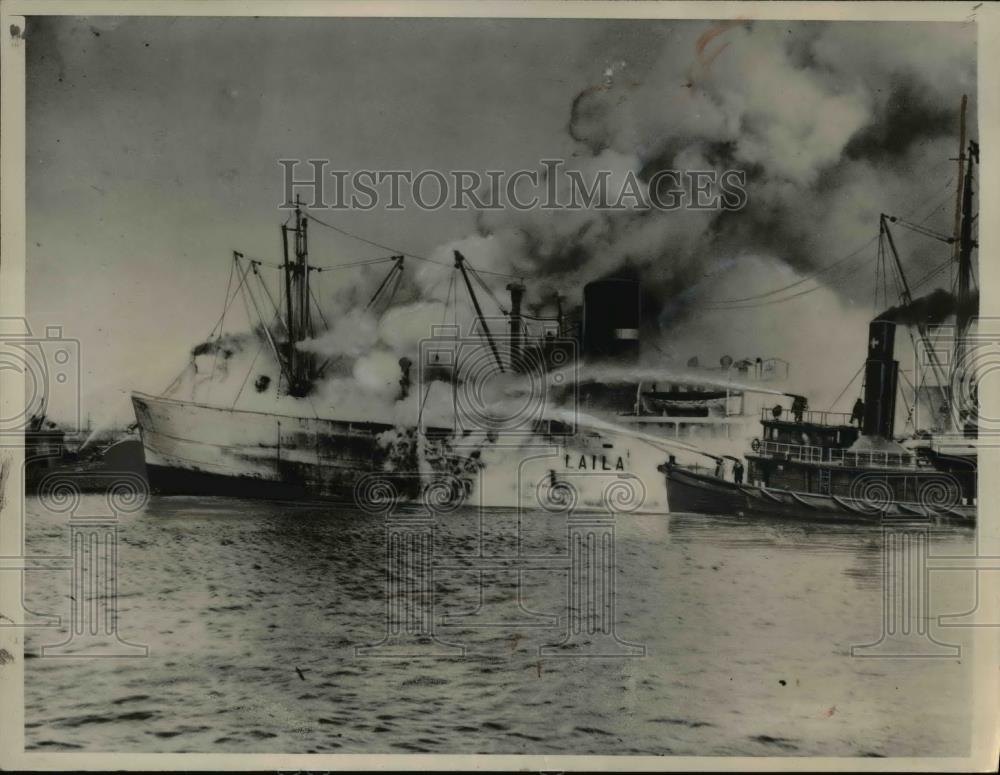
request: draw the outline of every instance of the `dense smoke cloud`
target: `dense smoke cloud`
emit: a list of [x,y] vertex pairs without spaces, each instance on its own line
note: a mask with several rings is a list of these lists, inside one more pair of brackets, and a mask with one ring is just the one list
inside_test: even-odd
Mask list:
[[[736,22],[716,24],[678,24],[668,32],[607,41],[609,57],[601,79],[571,99],[563,145],[570,170],[612,170],[612,181],[631,171],[647,182],[658,170],[745,170],[750,204],[742,211],[544,211],[483,213],[477,221],[478,237],[463,240],[463,251],[480,265],[530,277],[528,303],[535,311],[552,314],[555,289],[578,304],[582,283],[627,269],[639,271],[643,284],[643,360],[654,364],[699,353],[711,363],[720,356],[779,356],[799,364],[813,360],[820,342],[828,356],[821,367],[797,370],[796,386],[831,401],[864,356],[865,325],[874,315],[874,241],[880,212],[907,214],[950,232],[960,95],[975,95],[974,29],[963,25],[785,24]],[[904,261],[912,278],[948,257],[938,242],[904,239]],[[857,256],[813,283],[806,278],[855,251]],[[769,291],[792,284],[801,294],[769,295]],[[723,303],[760,293],[758,303]],[[975,105],[970,101],[969,126],[975,127]]]
[[[647,332],[663,334],[699,310],[701,303],[719,298],[710,279],[747,255],[757,255],[779,275],[783,266],[804,275],[843,256],[876,233],[879,211],[902,211],[943,198],[957,144],[957,111],[961,94],[975,94],[974,32],[964,25],[783,24],[739,22],[713,25],[686,23],[636,41],[608,41],[610,57],[602,79],[571,100],[563,146],[571,167],[588,173],[605,168],[620,176],[630,169],[646,181],[660,169],[746,170],[750,203],[742,212],[583,212],[575,211],[487,212],[479,218],[480,247],[465,240],[466,255],[493,268],[539,279],[532,301],[542,307],[548,288],[560,288],[576,299],[581,284],[629,265],[639,268],[655,302],[645,306]],[[862,270],[842,278],[835,290],[842,299],[870,304],[872,273]],[[941,253],[917,242],[907,260],[916,275]],[[872,267],[874,249],[853,266]],[[947,224],[948,205],[936,214]]]
[[[57,322],[86,339],[85,403],[131,418],[128,389],[157,392],[175,376],[175,359],[214,324],[232,249],[280,261],[274,216],[278,158],[327,158],[344,169],[517,169],[556,157],[589,180],[597,169],[648,180],[661,169],[744,169],[750,205],[740,212],[490,212],[472,220],[467,213],[417,210],[331,213],[332,222],[354,233],[451,263],[453,249],[460,249],[474,266],[526,277],[528,310],[552,315],[556,290],[573,306],[583,283],[630,265],[641,271],[645,288],[644,357],[673,352],[713,364],[720,355],[799,357],[795,336],[809,324],[815,300],[846,329],[887,307],[872,302],[874,249],[818,280],[830,287],[780,305],[707,308],[706,302],[743,297],[804,279],[876,236],[878,212],[893,213],[949,234],[959,99],[975,95],[975,24],[744,22],[637,20],[72,17],[39,16],[27,21],[28,307],[34,328]],[[320,275],[315,291],[328,317],[364,307],[388,266]],[[447,300],[449,269],[407,260],[406,279],[393,300],[401,306]],[[314,260],[329,264],[383,255],[361,243],[310,229]],[[896,236],[908,275],[920,278],[945,257],[941,244],[905,232]],[[741,343],[776,318],[796,324]],[[73,410],[54,393],[49,412],[70,419]],[[977,137],[975,102],[969,104],[970,136]],[[462,289],[459,320],[467,325],[470,313]],[[309,67],[288,69],[290,49]],[[846,363],[860,347],[829,353]],[[491,277],[492,290],[502,297],[505,280]],[[338,347],[321,334],[320,351]]]
[[[881,211],[928,218],[941,229],[948,227],[953,199],[958,104],[961,95],[976,93],[973,29],[960,25],[784,24],[737,22],[719,24],[685,23],[629,41],[606,40],[608,57],[598,81],[568,100],[565,134],[552,141],[567,163],[555,175],[578,169],[588,181],[600,170],[610,171],[610,191],[630,172],[646,182],[660,170],[745,170],[750,203],[741,211],[577,210],[484,211],[476,216],[476,234],[440,246],[431,256],[446,265],[458,249],[477,267],[526,277],[528,309],[552,315],[556,291],[568,306],[579,303],[583,283],[623,271],[638,272],[643,285],[643,358],[648,364],[675,365],[696,354],[710,364],[724,354],[734,357],[778,356],[800,365],[813,360],[820,342],[828,356],[823,365],[793,371],[795,388],[831,402],[864,356],[865,325],[874,315],[874,240]],[[304,345],[330,349],[346,338],[384,347],[395,331],[410,339],[385,349],[412,355],[416,339],[445,318],[450,289],[440,265],[411,265],[397,299],[403,306],[386,317],[396,322],[377,335],[371,320],[355,335],[358,322],[349,312],[321,342]],[[904,243],[904,261],[914,277],[947,256],[938,242],[913,240]],[[857,256],[814,282],[807,278],[853,251]],[[335,306],[343,311],[359,301],[343,288]],[[797,287],[790,303],[768,292],[789,285]]]
[[960,303],[955,295],[943,289],[937,289],[931,293],[913,300],[909,303],[894,306],[878,315],[878,319],[891,321],[899,324],[914,325],[926,324],[933,325],[942,323],[950,316],[962,314],[970,316],[975,315],[978,310],[979,302],[979,292],[972,293],[966,302]]

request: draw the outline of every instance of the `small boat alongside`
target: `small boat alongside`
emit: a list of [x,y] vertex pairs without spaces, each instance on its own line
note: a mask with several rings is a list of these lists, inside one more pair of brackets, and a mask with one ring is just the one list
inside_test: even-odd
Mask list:
[[[940,289],[923,298],[913,299],[889,224],[913,225],[882,213],[879,220],[880,258],[891,256],[900,291],[899,304],[880,314],[869,323],[866,359],[858,374],[864,373],[863,401],[859,395],[851,414],[809,411],[806,397],[796,396],[790,408],[778,404],[760,414],[761,434],[750,442],[744,484],[742,462],[737,461],[732,482],[723,477],[724,467],[718,464],[714,473],[677,464],[674,455],[658,469],[665,476],[670,512],[874,522],[917,520],[975,525],[977,514],[977,421],[979,416],[975,359],[966,352],[979,298],[973,289],[972,251],[979,246],[973,236],[973,171],[980,155],[977,143],[970,144],[958,193],[961,218],[954,240],[958,269],[957,294]],[[915,375],[907,420],[913,425],[911,434],[895,434],[900,368],[894,356],[897,324],[912,325],[926,355],[928,373]],[[919,429],[914,414],[928,381],[938,399],[932,430]],[[942,323],[954,315],[955,327],[948,367],[939,357],[940,346],[932,340],[929,326]]]
[[659,467],[665,477],[671,513],[693,513],[747,517],[779,517],[830,522],[872,522],[925,520],[956,524],[975,525],[977,507],[955,502],[948,494],[953,483],[944,477],[925,477],[924,485],[946,495],[942,500],[904,501],[879,498],[885,492],[880,486],[866,498],[790,490],[756,485],[737,484],[708,473],[703,473],[668,462]]
[[893,437],[898,364],[893,358],[896,323],[878,318],[870,323],[864,398],[853,415],[808,411],[805,399],[797,397],[789,410],[779,405],[761,413],[761,436],[753,439],[745,456],[747,463],[747,483],[742,482],[742,468],[732,483],[723,477],[719,466],[714,475],[678,465],[673,456],[659,469],[666,479],[670,511],[741,516],[774,516],[842,521],[925,520],[974,524],[976,520],[976,467],[957,468],[952,457],[933,454],[931,447],[907,447]]

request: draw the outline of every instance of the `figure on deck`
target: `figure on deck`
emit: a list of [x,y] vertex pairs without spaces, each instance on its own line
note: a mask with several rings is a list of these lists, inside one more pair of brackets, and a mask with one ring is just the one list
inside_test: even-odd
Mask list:
[[863,423],[864,411],[864,403],[860,397],[859,397],[854,404],[852,411],[850,422],[852,424],[856,421],[859,427],[861,427]]

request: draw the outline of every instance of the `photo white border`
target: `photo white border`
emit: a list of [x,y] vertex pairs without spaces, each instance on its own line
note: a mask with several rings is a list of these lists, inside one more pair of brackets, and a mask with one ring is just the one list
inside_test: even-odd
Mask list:
[[[982,145],[979,188],[981,213],[1000,211],[1000,6],[987,2],[629,2],[528,0],[421,0],[389,2],[353,0],[0,0],[0,107],[0,316],[23,316],[25,300],[25,40],[10,34],[11,24],[24,31],[24,16],[39,15],[421,17],[734,19],[974,22],[977,26],[979,140]],[[468,770],[620,770],[643,771],[683,770],[856,771],[995,771],[1000,753],[1000,628],[972,628],[974,671],[972,751],[969,757],[886,758],[836,757],[731,757],[364,754],[169,754],[24,752],[23,628],[0,628],[0,646],[15,658],[0,667],[0,768],[7,770],[101,770],[124,769],[167,770],[344,770],[409,769]],[[980,266],[981,316],[1000,317],[1000,267],[995,246],[1000,244],[1000,219],[981,218],[979,244],[986,246]],[[979,477],[979,552],[1000,558],[1000,477]],[[0,559],[19,555],[23,482],[8,475],[0,493]],[[0,416],[12,417],[24,403],[24,379],[10,370],[0,371]],[[0,613],[20,608],[19,573],[0,572]],[[988,417],[1000,417],[1000,381],[993,379],[979,396]],[[1000,471],[1000,448],[981,450],[980,471]],[[0,448],[10,471],[21,471],[22,452]],[[1000,605],[993,610],[980,609],[980,621],[1000,621]],[[981,578],[995,590],[1000,573],[987,573]]]

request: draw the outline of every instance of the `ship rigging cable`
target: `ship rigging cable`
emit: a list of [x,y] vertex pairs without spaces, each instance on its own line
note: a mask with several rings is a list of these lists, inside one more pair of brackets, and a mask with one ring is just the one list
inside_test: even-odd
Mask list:
[[836,398],[831,404],[829,409],[826,411],[832,412],[839,401],[850,388],[865,368],[865,364],[863,362],[862,365]]
[[[897,287],[897,293],[899,297],[905,304],[910,305],[914,302],[893,237],[888,225],[888,217],[883,213],[880,217],[879,253],[883,263],[889,263],[893,271],[893,277]],[[925,343],[931,366],[937,378],[942,380],[942,367],[938,362],[937,355],[929,340],[927,327],[925,323],[918,320],[916,324],[921,340]],[[891,263],[886,260],[886,246],[893,259]],[[885,270],[883,265],[883,279],[885,279]],[[886,297],[889,291],[886,286]]]
[[[365,259],[343,264],[339,264],[324,266],[309,265],[308,270],[319,273],[329,271],[366,265],[371,265],[388,262],[394,260],[397,256],[383,256],[369,259]],[[260,266],[265,266],[279,270],[284,269],[284,265],[271,262],[252,256],[243,256],[249,261]]]
[[[239,284],[230,296],[233,275],[236,267],[236,261],[234,260],[227,285],[226,294],[221,315],[206,337],[206,341],[211,341],[218,331],[218,338],[222,338],[224,322],[227,313],[243,286],[249,273],[249,266],[243,273]],[[193,359],[186,364],[172,381],[159,395],[163,396],[168,395],[176,388],[183,376],[193,366]],[[213,361],[213,377],[215,370],[215,365]]]
[[[408,257],[446,267],[451,267],[448,263],[375,242],[341,228],[325,222],[306,212],[305,217],[318,224],[345,236],[381,249],[403,254]],[[479,272],[508,279],[523,280],[524,275],[516,275],[489,270],[480,269]]]
[[[761,299],[789,290],[817,277],[833,269],[852,258],[857,256],[871,245],[878,237],[872,237],[865,243],[841,258],[836,260],[817,271],[792,283],[767,292],[746,297],[709,302],[709,306],[720,306]],[[821,285],[811,289],[806,292],[817,290]],[[802,294],[800,293],[790,297],[789,299]],[[782,299],[770,303],[776,303]]]
[[253,358],[236,395],[231,405],[231,408],[235,408],[236,404],[241,396],[244,388],[253,370],[253,368],[259,356],[263,349],[264,343],[262,339],[259,343],[257,350]]
[[258,271],[256,266],[254,264],[253,269],[254,274],[257,278],[260,285],[264,293],[270,302],[277,318],[283,328],[285,328],[287,333],[287,326],[280,313],[280,310],[262,277]]
[[[744,304],[743,302],[762,300],[799,286],[808,281],[814,279],[860,255],[877,240],[879,236],[873,236],[864,244],[844,256],[821,268],[812,274],[781,287],[765,292],[746,297],[708,302],[706,306],[715,309],[747,309],[785,302],[820,289],[826,286],[819,285],[780,299],[772,299],[754,304]],[[944,197],[936,202],[928,213],[916,224],[904,224],[915,229],[923,228],[921,225],[938,212],[950,199],[952,195],[949,191]],[[931,235],[938,239],[937,233]],[[912,213],[918,208],[914,208],[908,215]]]
[[950,257],[936,267],[932,269],[912,284],[911,288],[916,289],[937,276],[950,267],[952,263],[951,257]]

